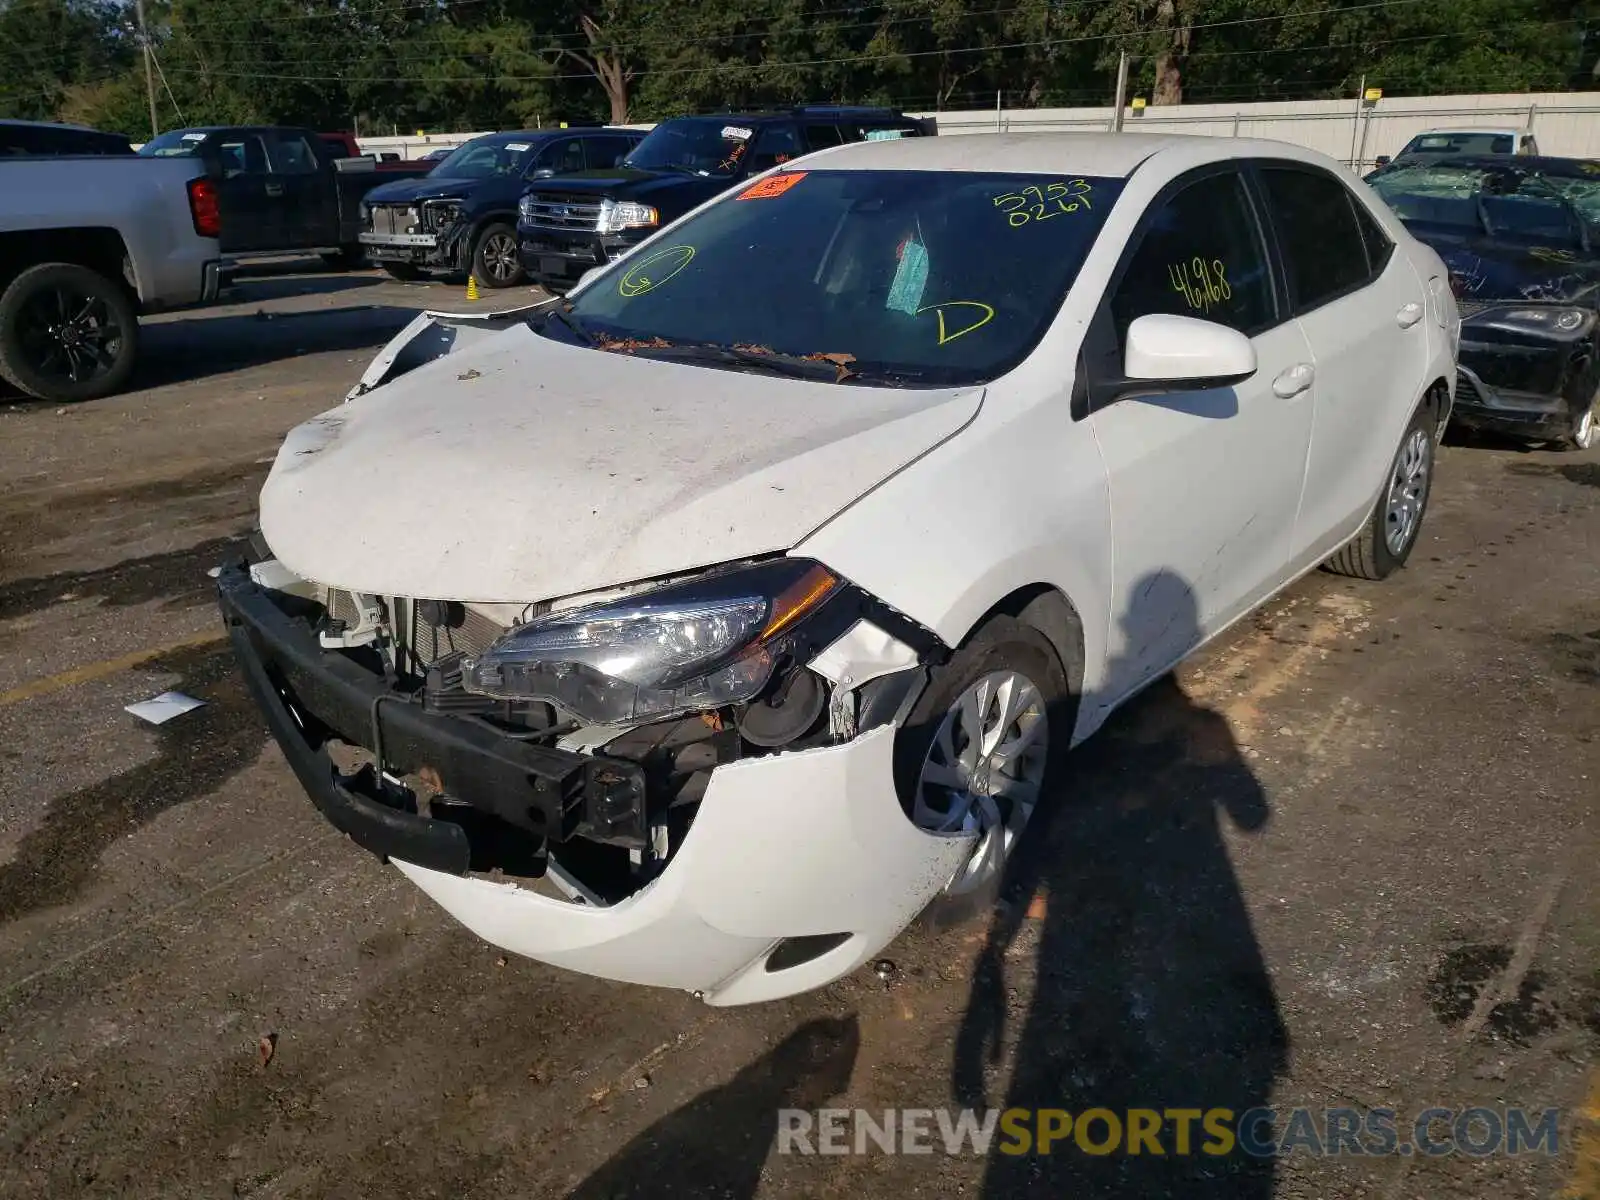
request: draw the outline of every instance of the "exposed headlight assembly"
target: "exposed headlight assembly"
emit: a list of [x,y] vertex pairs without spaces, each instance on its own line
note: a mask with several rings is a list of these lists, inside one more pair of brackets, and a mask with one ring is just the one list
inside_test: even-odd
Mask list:
[[1573,308],[1553,308],[1513,309],[1505,312],[1498,318],[1505,323],[1540,329],[1569,333],[1582,329],[1590,320],[1590,314],[1584,310]]
[[634,202],[607,201],[602,203],[597,232],[604,234],[614,234],[628,229],[653,227],[659,224],[659,213],[655,208]]
[[422,226],[429,232],[441,231],[458,220],[462,207],[462,201],[458,199],[425,202],[423,206]]
[[861,611],[846,596],[862,594],[817,563],[805,559],[780,559],[537,619],[513,630],[462,668],[465,688],[501,699],[549,702],[587,723],[604,724],[660,718],[748,701],[763,691],[781,662],[807,660]]

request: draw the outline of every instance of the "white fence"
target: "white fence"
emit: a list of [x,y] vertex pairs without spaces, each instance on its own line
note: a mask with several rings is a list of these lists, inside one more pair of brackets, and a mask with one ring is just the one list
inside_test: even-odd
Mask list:
[[[1431,128],[1470,127],[1505,128],[1534,133],[1542,153],[1568,157],[1600,157],[1600,92],[1467,95],[1382,99],[1369,106],[1356,99],[1214,105],[1188,105],[1125,110],[1123,129],[1275,139],[1311,148],[1361,168],[1371,165],[1377,155],[1394,155],[1412,136]],[[916,115],[937,117],[940,136],[996,131],[1102,131],[1111,127],[1114,110],[1109,106],[1090,108],[968,110]],[[405,159],[417,158],[437,147],[460,145],[479,133],[440,133],[362,138],[359,143],[367,153],[398,153]]]

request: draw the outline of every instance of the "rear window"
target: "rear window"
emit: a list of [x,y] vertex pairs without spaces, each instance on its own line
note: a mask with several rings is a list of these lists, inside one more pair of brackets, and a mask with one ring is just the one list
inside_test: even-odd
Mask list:
[[1305,169],[1267,168],[1261,174],[1288,271],[1292,303],[1296,312],[1305,312],[1363,283],[1368,277],[1368,250],[1348,191],[1339,181],[1323,173]]
[[1406,145],[1401,154],[1421,153],[1432,154],[1514,153],[1515,138],[1509,134],[1475,133],[1421,134]]

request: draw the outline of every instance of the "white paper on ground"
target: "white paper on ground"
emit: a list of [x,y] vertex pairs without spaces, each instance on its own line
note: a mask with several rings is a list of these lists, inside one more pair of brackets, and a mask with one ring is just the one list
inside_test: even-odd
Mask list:
[[169,691],[150,699],[125,706],[125,711],[152,724],[159,725],[195,709],[204,706],[206,702],[177,692]]

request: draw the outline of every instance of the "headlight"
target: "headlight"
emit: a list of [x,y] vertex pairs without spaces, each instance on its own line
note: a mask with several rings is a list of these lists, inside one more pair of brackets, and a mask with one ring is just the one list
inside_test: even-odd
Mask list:
[[525,194],[519,199],[518,206],[519,216],[523,222],[531,222],[533,214],[533,198],[531,194]]
[[1581,329],[1588,322],[1590,314],[1581,309],[1549,308],[1545,309],[1519,309],[1506,311],[1499,319],[1507,323],[1524,325],[1540,329],[1552,329],[1567,333]]
[[834,637],[841,631],[824,619],[831,600],[849,586],[815,562],[799,559],[783,559],[537,619],[512,631],[462,668],[466,689],[498,698],[548,702],[593,725],[659,718],[747,701],[762,692],[780,661],[809,654],[822,623]]
[[456,221],[460,214],[462,205],[460,200],[448,200],[429,203],[423,206],[423,227],[430,232],[442,230]]
[[618,233],[631,228],[653,227],[659,223],[659,214],[655,208],[634,202],[607,202],[602,205],[598,230],[602,234]]

